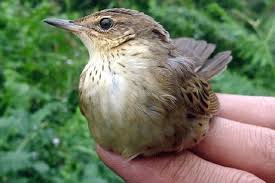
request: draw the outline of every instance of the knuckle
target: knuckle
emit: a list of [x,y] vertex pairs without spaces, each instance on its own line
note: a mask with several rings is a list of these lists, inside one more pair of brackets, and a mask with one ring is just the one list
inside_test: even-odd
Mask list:
[[260,109],[264,109],[265,111],[263,112],[271,112],[273,113],[275,109],[275,97],[259,97],[261,102],[261,106]]
[[230,181],[230,182],[235,183],[263,183],[265,182],[252,174],[242,171],[238,171],[234,174],[233,175]]
[[202,160],[192,157],[187,155],[186,157],[181,157],[183,158],[178,160],[176,164],[173,165],[173,171],[170,171],[169,176],[170,174],[170,178],[168,182],[178,183],[191,182],[201,182],[201,179],[204,177],[203,172],[204,168],[202,161]]
[[186,156],[181,156],[177,157],[177,156],[175,157],[171,157],[166,161],[165,162],[160,169],[160,175],[165,176],[163,177],[168,177],[169,182],[177,182],[181,179],[181,175],[184,175],[185,178],[188,173],[185,169],[185,167],[188,167],[188,161],[190,161],[188,157]]
[[193,177],[191,172],[195,170],[193,170],[194,167],[198,168],[200,165],[199,161],[194,159],[194,158],[185,157],[181,162],[183,163],[178,163],[178,167],[180,167],[175,171],[174,171],[171,177],[172,181],[170,182],[190,182],[187,180],[191,178],[192,177]]
[[[265,132],[262,132],[262,136],[261,141],[263,145],[262,146],[262,154],[264,158],[265,162],[266,160],[267,165],[272,165],[270,166],[275,167],[275,132],[267,129]],[[275,169],[274,172],[275,174]]]

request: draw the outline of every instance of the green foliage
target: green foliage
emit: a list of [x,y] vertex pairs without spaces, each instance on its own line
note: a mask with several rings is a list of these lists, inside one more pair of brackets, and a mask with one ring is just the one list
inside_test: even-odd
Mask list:
[[1,0],[0,8],[0,112],[0,182],[6,183],[13,182],[23,183],[28,182],[77,182],[88,183],[123,182],[120,178],[114,175],[98,158],[95,151],[95,145],[89,134],[87,125],[78,108],[78,97],[77,92],[79,75],[88,57],[87,52],[78,39],[68,33],[46,26],[42,21],[45,17],[53,16],[73,19],[103,8],[122,7],[137,9],[151,15],[163,24],[173,37],[182,36],[190,36],[218,44],[218,51],[229,49],[233,51],[234,59],[227,71],[213,80],[213,87],[217,92],[236,93],[250,95],[275,95],[275,17],[274,10],[275,4],[273,0],[255,0],[251,1],[225,0],[220,1],[214,0],[205,1],[201,0],[169,0],[163,1],[157,0],[141,1],[137,2],[133,0],[124,1],[74,0],[57,1],[35,0],[24,1],[16,0]]

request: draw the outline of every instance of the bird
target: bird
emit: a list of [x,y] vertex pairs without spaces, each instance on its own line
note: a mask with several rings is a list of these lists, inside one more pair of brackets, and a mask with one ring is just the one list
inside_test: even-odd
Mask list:
[[140,11],[122,8],[114,8],[99,11],[75,20],[68,20],[53,18],[48,18],[43,21],[56,27],[69,31],[78,36],[88,50],[89,59],[80,76],[79,87],[79,100],[81,112],[88,121],[88,128],[96,142],[105,149],[121,155],[123,157],[130,160],[138,156],[152,156],[164,152],[179,152],[197,145],[206,135],[209,130],[210,121],[217,113],[219,109],[219,100],[211,88],[209,80],[226,69],[228,64],[232,60],[231,51],[224,51],[213,55],[216,45],[205,41],[186,37],[171,38],[169,32],[159,23],[150,16]]

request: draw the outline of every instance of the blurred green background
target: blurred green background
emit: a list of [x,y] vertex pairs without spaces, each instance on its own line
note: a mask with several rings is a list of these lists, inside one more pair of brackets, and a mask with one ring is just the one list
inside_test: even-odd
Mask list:
[[123,181],[101,163],[95,152],[95,144],[89,136],[87,125],[78,108],[78,97],[77,92],[79,75],[88,58],[87,51],[77,38],[70,33],[52,28],[41,22],[44,18],[52,16],[73,19],[101,9],[116,7],[132,8],[143,11],[152,16],[163,25],[170,32],[172,37],[183,36],[188,36],[218,44],[218,50],[233,50],[234,59],[227,71],[213,80],[213,87],[217,92],[234,93],[249,95],[262,95],[275,96],[275,4],[274,0],[150,0],[133,1],[83,0],[0,0],[0,7],[0,164],[0,183],[42,183],[46,182],[87,183],[104,183],[111,182],[118,183]]

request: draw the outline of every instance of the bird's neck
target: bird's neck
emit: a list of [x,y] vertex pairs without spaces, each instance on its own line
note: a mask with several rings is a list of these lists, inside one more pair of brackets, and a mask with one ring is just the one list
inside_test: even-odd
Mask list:
[[127,82],[130,80],[143,80],[153,71],[152,67],[157,67],[166,61],[168,56],[169,50],[167,47],[159,45],[159,44],[145,40],[134,40],[112,49],[107,49],[107,50],[95,48],[91,45],[87,45],[88,43],[85,44],[89,51],[90,56],[89,61],[82,73],[81,77],[84,82],[80,83],[86,86],[90,85],[95,86],[109,86],[110,82],[119,78],[124,80]]

